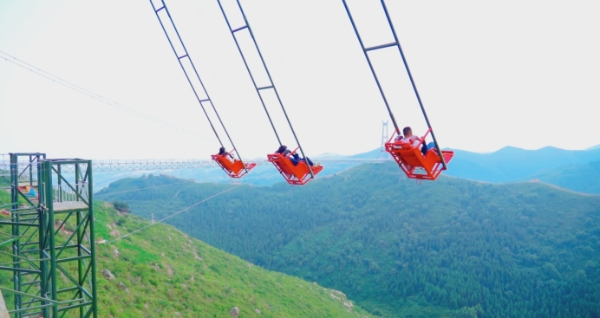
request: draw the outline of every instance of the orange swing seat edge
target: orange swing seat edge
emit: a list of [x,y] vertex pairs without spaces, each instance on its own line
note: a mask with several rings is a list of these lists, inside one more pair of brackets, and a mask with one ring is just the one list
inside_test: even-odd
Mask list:
[[[218,155],[220,154],[211,155],[212,160],[214,160],[230,177],[235,178],[240,178],[248,173],[252,169],[256,166],[256,163],[244,163],[240,160],[234,160],[233,162],[224,156]],[[229,153],[226,154],[229,155]]]
[[[387,152],[391,154],[394,159],[407,176],[408,178],[422,180],[436,180],[443,170],[446,170],[438,153],[437,149],[433,148],[428,150],[425,156],[422,154],[420,145],[423,143],[426,137],[432,130],[428,129],[424,136],[420,138],[420,143],[414,147],[409,144],[393,141],[398,132],[395,132],[385,145]],[[454,156],[454,152],[450,150],[442,150],[444,161],[448,164]]]
[[[310,181],[313,178],[310,173],[309,168],[306,162],[301,160],[295,167],[288,157],[278,153],[267,154],[268,161],[274,164],[274,165],[280,173],[289,184],[296,185],[303,185]],[[314,176],[323,170],[323,166],[311,166],[310,168]],[[298,149],[297,147],[291,154],[295,153]]]

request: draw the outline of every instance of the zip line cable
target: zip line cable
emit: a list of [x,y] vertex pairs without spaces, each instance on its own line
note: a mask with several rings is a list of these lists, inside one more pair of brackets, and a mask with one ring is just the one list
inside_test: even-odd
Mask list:
[[110,196],[110,195],[126,193],[142,191],[142,190],[153,189],[162,188],[170,186],[177,186],[189,183],[189,181],[185,180],[180,182],[175,183],[156,186],[141,188],[134,189],[115,192],[101,193],[94,193],[94,197],[103,196]]
[[137,229],[122,236],[116,238],[112,240],[105,242],[108,244],[112,243],[116,241],[127,237],[131,235],[141,231],[147,228],[163,221],[167,219],[182,213],[205,202],[218,196],[225,193],[237,188],[242,185],[237,185],[233,187],[222,191],[202,200],[172,214],[162,218],[158,220],[154,223],[149,224],[141,228]]
[[4,56],[0,55],[1,58],[8,62],[9,62],[43,77],[68,88],[109,105],[127,112],[131,112],[135,115],[153,122],[196,137],[206,139],[206,137],[197,133],[192,132],[148,115],[132,108],[123,105],[108,99],[98,94],[92,92],[72,83],[32,65],[9,54],[2,51],[0,51]]

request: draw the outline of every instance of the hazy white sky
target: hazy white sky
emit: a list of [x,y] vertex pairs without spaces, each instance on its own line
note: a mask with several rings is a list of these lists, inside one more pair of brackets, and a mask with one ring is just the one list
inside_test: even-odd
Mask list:
[[[0,50],[129,108],[179,127],[180,131],[90,98],[19,67],[0,58],[0,153],[32,151],[45,152],[51,157],[110,158],[204,158],[217,151],[218,144],[178,64],[148,0],[122,1],[33,0],[29,1],[0,1]],[[598,1],[388,1],[387,5],[440,146],[480,152],[493,151],[508,145],[534,150],[549,145],[567,149],[584,149],[600,143],[600,90],[600,26]],[[388,120],[386,109],[340,0],[241,1],[287,112],[307,156],[330,152],[348,155],[371,150],[380,145],[382,120]],[[210,96],[243,158],[264,157],[279,146],[215,0],[166,2]],[[409,125],[419,134],[425,131],[425,123],[396,49],[372,53],[399,126]],[[390,42],[379,0],[348,1],[367,46]],[[267,104],[285,145],[296,146],[278,105],[267,95]],[[234,0],[223,0],[235,26],[241,26]],[[240,32],[240,41],[252,53],[248,33]]]

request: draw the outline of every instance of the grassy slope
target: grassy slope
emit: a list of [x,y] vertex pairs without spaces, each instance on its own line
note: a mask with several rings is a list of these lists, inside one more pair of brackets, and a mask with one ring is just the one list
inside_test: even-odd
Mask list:
[[[344,304],[347,300],[343,294],[284,274],[268,271],[212,247],[188,236],[170,226],[159,223],[125,238],[108,244],[97,244],[99,317],[230,317],[229,312],[235,305],[240,309],[240,317],[368,317],[367,313],[355,305],[350,312]],[[121,215],[108,204],[97,202],[95,206],[97,240],[104,239],[111,240],[130,231],[147,226],[149,222],[134,215]],[[9,271],[0,271],[3,287],[12,288]],[[115,276],[115,280],[108,280],[99,272],[108,269]],[[8,194],[0,192],[0,205],[10,200]],[[7,305],[11,307],[12,296],[5,294]],[[122,282],[127,289],[118,286]]]

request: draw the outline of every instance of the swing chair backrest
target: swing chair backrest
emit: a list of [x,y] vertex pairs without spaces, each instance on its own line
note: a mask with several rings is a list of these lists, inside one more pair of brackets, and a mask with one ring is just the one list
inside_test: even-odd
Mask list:
[[269,154],[268,157],[269,161],[273,163],[284,173],[288,175],[294,175],[294,167],[290,160],[286,157],[280,154]]
[[240,160],[234,160],[233,162],[229,160],[226,156],[230,154],[223,156],[217,154],[211,156],[214,161],[231,177],[235,178],[239,178],[246,174],[246,173],[257,165],[253,163],[246,164],[246,170],[244,169],[244,163]]
[[[295,167],[289,157],[298,150],[297,149],[287,155],[283,155],[279,153],[269,154],[267,155],[268,161],[273,163],[275,166],[285,178],[287,182],[291,184],[302,185],[308,182],[311,178],[310,172],[308,166],[304,161],[300,161]],[[313,166],[311,168],[314,175],[315,175],[323,169],[322,165],[317,167]]]
[[[386,144],[386,151],[389,152],[404,172],[410,178],[425,180],[434,180],[440,175],[441,171],[445,169],[439,156],[437,149],[433,148],[428,150],[424,157],[421,151],[421,147],[427,135],[431,130],[430,128],[425,135],[419,139],[419,143],[415,145],[398,141],[392,141],[395,136],[393,136]],[[450,161],[454,155],[453,151],[442,150],[442,154],[447,164]],[[417,173],[420,167],[426,173]]]

